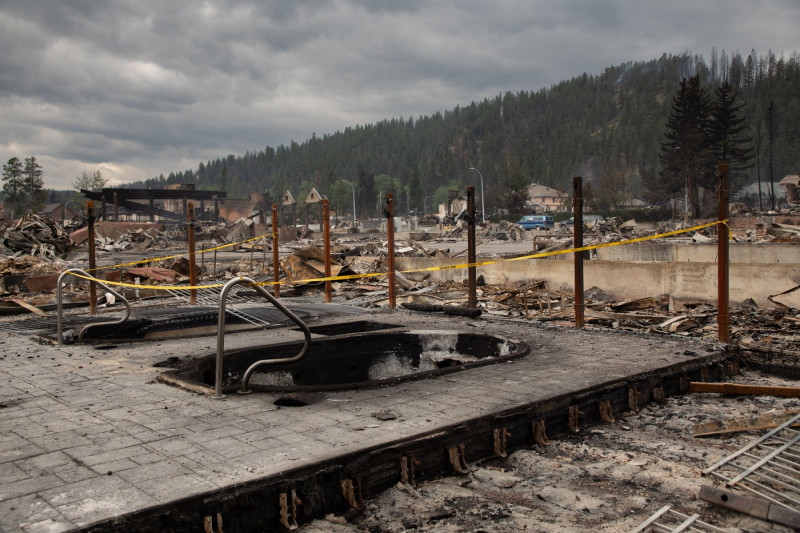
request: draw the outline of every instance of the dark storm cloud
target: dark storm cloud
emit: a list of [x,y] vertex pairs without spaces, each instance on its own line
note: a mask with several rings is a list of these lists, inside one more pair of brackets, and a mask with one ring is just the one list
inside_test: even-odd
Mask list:
[[724,1],[694,2],[539,0],[350,1],[346,0],[245,1],[131,0],[48,2],[41,0],[0,0],[0,117],[0,159],[36,155],[45,166],[46,187],[66,188],[82,170],[101,168],[106,176],[118,181],[150,177],[159,173],[195,167],[201,161],[310,137],[385,118],[419,116],[510,91],[537,90],[586,72],[598,73],[608,66],[688,51],[708,56],[712,46],[730,51],[790,52],[799,20],[796,0]]

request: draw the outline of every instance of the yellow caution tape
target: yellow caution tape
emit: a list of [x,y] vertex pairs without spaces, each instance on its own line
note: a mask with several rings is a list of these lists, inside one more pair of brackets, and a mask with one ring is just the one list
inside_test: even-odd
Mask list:
[[[719,224],[728,225],[729,219],[658,234],[614,242],[597,244],[575,248],[533,254],[512,258],[414,269],[397,271],[403,274],[412,273],[452,270],[491,265],[498,263],[534,259],[615,246],[631,244],[680,234],[703,229]],[[172,286],[156,285],[139,285],[98,279],[73,273],[74,276],[91,281],[100,281],[104,284],[139,289],[168,290],[198,290],[224,287],[225,284],[189,285]],[[297,280],[290,280],[290,284],[309,283],[358,279],[388,275],[387,272],[345,275]],[[257,240],[264,236],[260,236],[235,243],[226,244],[210,250],[219,249],[225,247]],[[268,281],[255,283],[260,286],[275,285],[282,282]],[[156,259],[147,260],[147,262],[183,256],[177,255]],[[126,264],[131,265],[141,264],[146,261],[141,261]],[[105,268],[114,268],[126,265],[118,265],[114,267],[102,267]]]

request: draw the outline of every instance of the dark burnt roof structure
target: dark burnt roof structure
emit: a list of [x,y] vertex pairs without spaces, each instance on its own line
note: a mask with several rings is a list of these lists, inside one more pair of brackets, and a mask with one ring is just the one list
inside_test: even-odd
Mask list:
[[[113,205],[116,219],[120,206],[132,211],[149,215],[151,222],[157,216],[168,220],[182,221],[186,219],[189,201],[200,201],[199,208],[201,212],[205,211],[205,201],[213,201],[215,214],[219,214],[219,200],[225,199],[227,192],[220,190],[197,190],[185,185],[179,188],[169,189],[104,188],[99,191],[80,190],[86,198],[101,203],[98,217],[104,220],[110,219],[106,207],[107,203]],[[156,200],[161,204],[156,206]]]

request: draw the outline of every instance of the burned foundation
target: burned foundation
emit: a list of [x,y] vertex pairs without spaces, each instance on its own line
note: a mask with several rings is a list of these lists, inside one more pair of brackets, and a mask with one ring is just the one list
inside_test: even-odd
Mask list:
[[[208,492],[94,524],[83,531],[157,531],[195,527],[202,516],[204,523],[239,531],[295,527],[327,513],[356,512],[364,507],[366,500],[399,483],[407,487],[438,477],[469,475],[474,463],[494,458],[500,460],[516,450],[548,444],[549,439],[578,434],[587,427],[610,422],[651,402],[663,403],[667,397],[688,393],[690,381],[718,381],[736,370],[727,352],[709,349],[704,355],[690,353],[688,359],[643,372],[622,372],[620,377],[555,394],[533,395],[508,407],[466,420],[454,421],[403,438],[389,439],[359,450],[336,455],[328,460],[295,468],[223,489]],[[341,343],[413,351],[418,350],[420,332],[410,329],[337,335],[316,340],[322,351],[309,355],[313,360],[344,351]],[[495,354],[494,359],[517,357],[513,364],[527,363],[524,368],[503,369],[504,376],[512,378],[520,372],[535,372],[535,366],[528,366],[534,356],[522,357],[529,349],[526,343],[515,344],[516,352],[499,355],[506,340],[496,335],[474,335],[462,337],[460,351],[488,351]],[[306,414],[312,415],[333,394],[330,389],[314,392],[306,393],[276,404],[290,410],[298,421]],[[638,342],[631,334],[615,334],[621,346]],[[399,387],[387,387],[399,398],[420,393],[417,389],[401,392]],[[210,363],[199,362],[190,374],[197,378]],[[555,359],[547,346],[547,352],[543,368],[547,368]],[[345,362],[336,360],[327,368],[349,368]],[[292,353],[296,343],[286,343],[280,348]],[[547,389],[547,370],[541,376],[542,387]],[[252,349],[238,350],[241,357],[253,353]],[[337,333],[344,324],[335,324],[329,330]],[[641,336],[639,343],[647,344],[655,340]],[[362,327],[373,328],[375,323],[363,320]],[[435,332],[446,336],[457,337],[464,334]],[[450,384],[440,389],[442,394],[449,394]],[[469,373],[482,371],[477,367]]]

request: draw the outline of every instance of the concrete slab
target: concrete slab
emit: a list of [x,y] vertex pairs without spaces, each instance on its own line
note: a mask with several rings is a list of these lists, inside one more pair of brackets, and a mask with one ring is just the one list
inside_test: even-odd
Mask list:
[[[587,391],[647,376],[656,383],[658,373],[708,365],[723,358],[721,351],[693,339],[602,331],[581,331],[516,321],[417,315],[404,311],[367,311],[369,319],[394,323],[414,329],[456,329],[500,335],[527,342],[532,353],[509,364],[492,365],[390,387],[302,394],[303,407],[281,407],[274,404],[281,394],[230,395],[220,400],[157,382],[157,377],[165,369],[152,366],[173,356],[183,360],[215,353],[216,337],[120,344],[108,350],[86,345],[50,346],[9,330],[0,341],[0,519],[0,531],[60,531],[91,526],[113,518],[157,509],[163,519],[170,507],[198,499],[211,502],[216,496],[294,472],[318,470],[347,456],[368,453],[377,454],[398,443],[414,443],[473,423],[482,417],[510,416],[548,402],[562,402],[567,394],[576,403]],[[244,332],[226,336],[225,348],[232,349],[302,338],[301,332],[286,329]],[[187,519],[200,530],[205,516],[216,515],[211,507]],[[390,409],[397,417],[386,421],[373,416],[380,409]],[[365,319],[356,314],[334,317],[335,321]],[[133,526],[121,520],[114,528],[121,531]],[[235,522],[226,522],[226,530],[236,530]],[[277,501],[253,505],[277,505]]]

